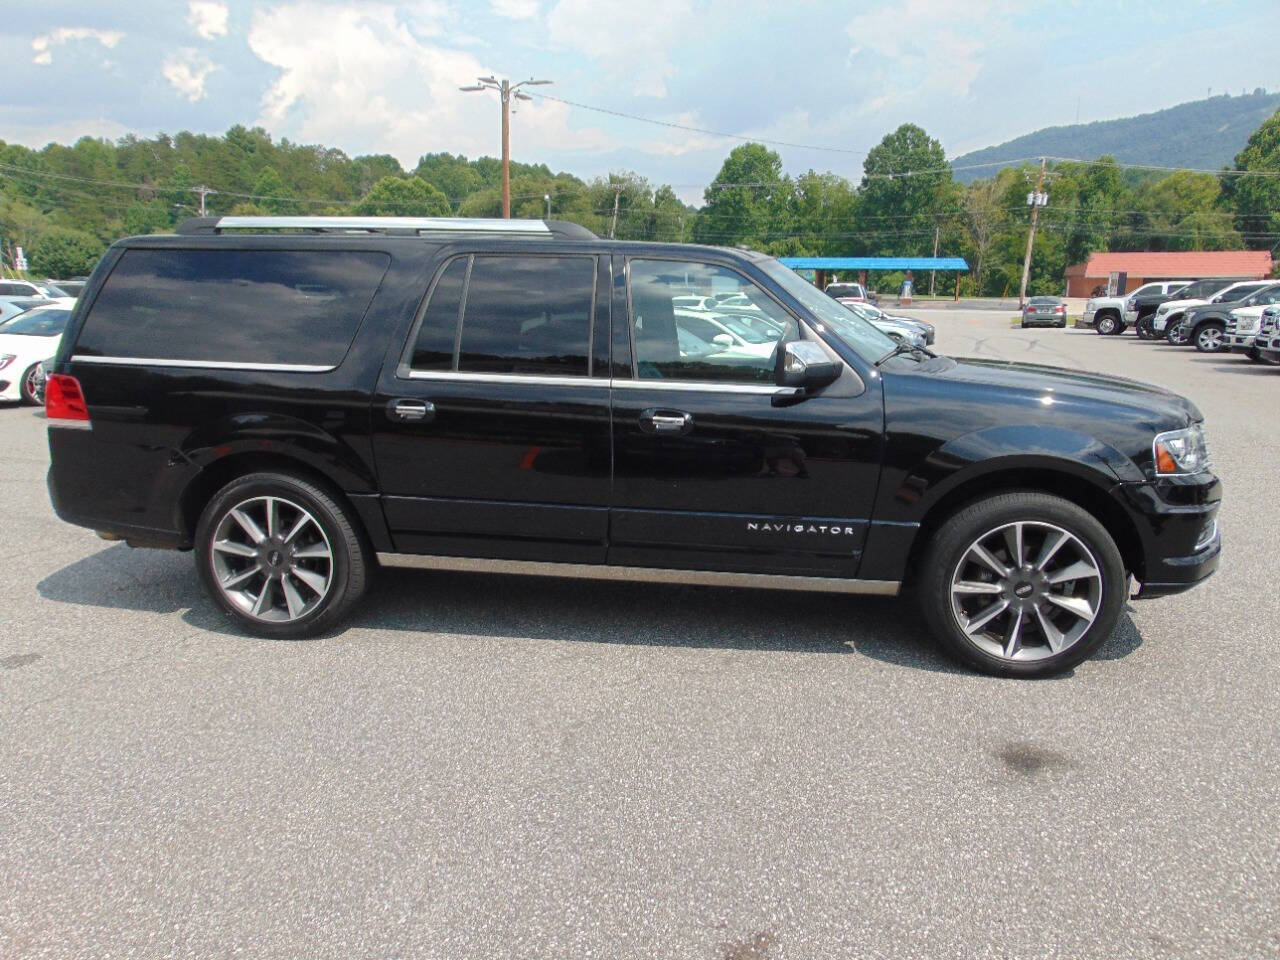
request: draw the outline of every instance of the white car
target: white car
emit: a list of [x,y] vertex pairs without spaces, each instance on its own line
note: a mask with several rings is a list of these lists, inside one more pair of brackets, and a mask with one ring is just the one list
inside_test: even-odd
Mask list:
[[73,305],[77,299],[53,285],[13,279],[0,279],[0,298],[41,298],[69,306]]
[[767,358],[772,356],[781,332],[771,338],[765,333],[755,330],[730,315],[717,316],[705,311],[688,309],[677,306],[674,311],[677,329],[689,332],[703,342],[731,351],[733,356]]
[[1121,333],[1137,321],[1137,312],[1133,305],[1138,297],[1150,295],[1163,295],[1186,285],[1187,280],[1159,281],[1147,283],[1122,296],[1103,296],[1090,298],[1086,303],[1079,326],[1096,328],[1099,333],[1106,335]]
[[0,325],[0,401],[19,402],[30,404],[37,404],[36,375],[40,364],[56,354],[61,338],[72,312],[71,307],[55,304],[31,309],[7,321]]
[[1152,330],[1159,335],[1167,335],[1171,326],[1176,327],[1188,309],[1216,302],[1225,302],[1239,298],[1247,294],[1251,289],[1265,286],[1276,281],[1248,281],[1236,282],[1217,280],[1201,280],[1188,286],[1183,297],[1160,304],[1152,321]]

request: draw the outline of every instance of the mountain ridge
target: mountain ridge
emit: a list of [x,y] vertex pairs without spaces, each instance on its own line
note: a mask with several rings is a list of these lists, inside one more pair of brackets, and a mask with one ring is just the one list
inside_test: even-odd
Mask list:
[[[1231,164],[1252,133],[1280,107],[1280,92],[1270,93],[1260,88],[1238,96],[1224,94],[1184,103],[1149,113],[1103,121],[1046,127],[996,145],[969,152],[952,160],[956,179],[965,182],[992,177],[1003,167],[1012,166],[1027,158],[1043,156],[1092,160],[1107,153],[1124,163],[1216,170]],[[961,169],[971,164],[985,164],[977,169]]]

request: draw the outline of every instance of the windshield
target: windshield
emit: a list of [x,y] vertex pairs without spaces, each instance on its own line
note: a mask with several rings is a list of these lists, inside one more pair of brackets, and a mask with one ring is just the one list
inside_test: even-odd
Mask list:
[[12,334],[50,337],[60,335],[64,330],[71,311],[65,309],[42,307],[25,312],[0,325],[0,334]]
[[760,268],[810,312],[815,319],[830,327],[833,333],[864,359],[874,363],[895,348],[895,341],[877,329],[864,319],[775,260],[767,259],[757,262]]
[[41,287],[47,296],[56,298],[59,297],[69,297],[71,295],[57,285],[47,282],[41,285]]

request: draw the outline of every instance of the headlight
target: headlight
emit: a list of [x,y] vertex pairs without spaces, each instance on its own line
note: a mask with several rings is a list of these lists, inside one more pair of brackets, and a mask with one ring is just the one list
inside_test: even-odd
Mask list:
[[1166,432],[1157,435],[1153,444],[1154,463],[1157,475],[1173,475],[1194,473],[1207,469],[1209,461],[1207,446],[1202,428],[1198,423],[1185,429]]

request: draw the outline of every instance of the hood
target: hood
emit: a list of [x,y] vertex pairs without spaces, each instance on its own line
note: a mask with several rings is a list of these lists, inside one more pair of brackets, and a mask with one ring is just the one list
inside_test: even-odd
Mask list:
[[1195,299],[1177,300],[1167,301],[1158,308],[1158,312],[1167,312],[1174,309],[1183,309],[1191,307],[1204,305],[1210,302],[1206,299],[1196,298]]
[[[1044,398],[1050,398],[1056,403],[1069,403],[1073,400],[1083,401],[1089,405],[1110,404],[1139,411],[1155,423],[1180,425],[1204,419],[1198,408],[1187,398],[1157,386],[1125,378],[1034,364],[982,359],[956,359],[946,358],[949,362],[938,367],[934,375],[962,382],[1026,393],[1042,403]],[[1051,409],[1053,404],[1043,405]]]

